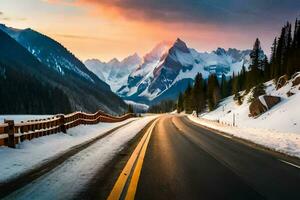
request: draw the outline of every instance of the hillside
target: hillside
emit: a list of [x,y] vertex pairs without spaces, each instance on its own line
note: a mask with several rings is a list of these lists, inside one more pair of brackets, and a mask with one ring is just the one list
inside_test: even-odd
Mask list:
[[[296,105],[300,100],[300,91],[299,89],[300,85],[292,86],[292,78],[286,85],[281,88],[277,90],[275,85],[272,80],[263,84],[266,86],[266,95],[279,96],[282,101],[270,110],[255,118],[249,116],[249,107],[250,103],[246,100],[250,99],[251,93],[247,94],[244,98],[242,105],[238,105],[233,99],[233,95],[227,98],[219,104],[219,107],[215,110],[211,112],[204,114],[202,117],[206,119],[215,120],[219,120],[222,122],[232,124],[233,114],[235,114],[236,122],[235,122],[238,127],[247,128],[255,128],[266,129],[274,131],[288,132],[292,132],[297,133],[300,129],[300,107]],[[295,94],[291,96],[286,95],[290,91]],[[282,123],[278,123],[279,120]]]
[[[110,113],[123,113],[126,109],[126,104],[118,96],[111,92],[110,87],[93,73],[86,68],[86,66],[64,47],[60,44],[52,39],[33,30],[29,29],[20,30],[6,27],[5,25],[0,25],[0,30],[2,30],[13,38],[23,47],[22,52],[14,50],[13,46],[1,46],[2,51],[7,53],[2,55],[2,61],[7,62],[11,61],[16,63],[14,67],[19,70],[23,64],[34,69],[27,71],[29,75],[33,75],[44,83],[50,84],[53,87],[58,88],[64,92],[67,95],[72,111],[79,110],[94,112],[100,109]],[[10,40],[11,44],[14,41]]]
[[0,102],[1,106],[0,109],[0,113],[5,114],[15,114],[24,113],[37,114],[66,113],[71,111],[71,106],[68,98],[64,92],[59,88],[49,84],[50,79],[55,74],[46,68],[37,60],[24,48],[4,32],[0,30],[0,75],[0,93],[1,97]]
[[[249,107],[250,103],[248,101],[252,94],[250,93],[244,96],[242,105],[238,105],[236,101],[233,100],[233,95],[223,100],[215,110],[202,114],[198,120],[194,117],[189,117],[194,121],[201,124],[241,138],[243,138],[254,142],[289,154],[295,156],[300,156],[299,148],[300,150],[300,109],[299,105],[300,99],[300,73],[298,73],[282,87],[278,91],[273,81],[269,81],[263,84],[266,86],[266,95],[276,96],[281,98],[281,102],[276,105],[264,113],[256,117],[249,116]],[[234,125],[233,127],[233,120],[235,120]],[[214,122],[219,120],[219,123]]]

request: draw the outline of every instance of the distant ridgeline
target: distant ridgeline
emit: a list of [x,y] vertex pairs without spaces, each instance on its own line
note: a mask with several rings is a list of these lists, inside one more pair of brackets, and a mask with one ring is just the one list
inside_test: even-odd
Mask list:
[[0,24],[0,92],[1,96],[0,103],[0,114],[43,114],[66,113],[79,110],[89,112],[95,112],[100,109],[111,114],[120,114],[127,110],[127,106],[122,99],[113,93],[108,85],[102,81],[94,74],[86,68],[84,64],[65,48],[57,42],[37,32],[30,29],[20,30],[9,28]]

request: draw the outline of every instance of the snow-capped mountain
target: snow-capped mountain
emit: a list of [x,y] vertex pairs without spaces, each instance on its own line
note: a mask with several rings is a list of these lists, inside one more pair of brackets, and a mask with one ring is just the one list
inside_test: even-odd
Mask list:
[[[195,76],[199,71],[205,79],[212,73],[215,73],[221,78],[223,74],[228,77],[241,71],[243,65],[247,68],[250,64],[250,54],[251,50],[238,50],[230,47],[228,50],[221,48],[211,52],[199,52],[194,49],[188,47],[184,41],[178,39],[173,43],[167,42],[163,42],[159,44],[141,59],[136,58],[135,61],[126,65],[114,59],[108,63],[104,63],[98,60],[89,60],[85,62],[86,66],[112,87],[115,92],[124,99],[146,104],[154,104],[166,99],[176,99],[179,93],[185,90],[188,84],[193,82]],[[115,70],[121,67],[121,71]],[[263,52],[260,53],[264,56]]]
[[166,56],[171,45],[167,42],[162,42],[153,48],[149,53],[144,56],[142,64],[137,67],[133,72],[129,74],[127,83],[123,85],[120,88],[117,92],[120,96],[124,97],[125,96],[130,96],[138,93],[139,94],[143,92],[145,88],[143,87],[150,84],[153,77],[153,72],[156,66],[158,66],[163,60],[164,56]]
[[97,59],[90,59],[85,61],[84,63],[88,69],[95,73],[99,78],[109,84],[112,90],[112,91],[116,92],[119,88],[127,83],[127,80],[130,73],[134,70],[141,64],[142,64],[142,59],[136,54],[132,54],[134,55],[129,56],[121,61],[115,58],[110,61],[106,63],[101,61]]
[[81,61],[76,58],[73,54],[60,44],[52,39],[44,35],[29,28],[23,30],[11,28],[4,25],[0,23],[0,29],[8,34],[24,47],[31,53],[42,63],[50,68],[55,70],[62,75],[66,73],[73,73],[82,77],[92,82],[96,81],[95,80],[96,76],[87,69]]
[[[194,49],[190,48],[181,40],[177,39],[175,43],[171,46],[165,45],[160,52],[160,54],[156,54],[150,62],[144,57],[144,63],[129,75],[127,84],[120,88],[116,93],[125,99],[149,104],[153,104],[165,99],[176,99],[180,91],[184,91],[188,83],[193,81],[195,76],[199,71],[206,79],[211,73],[215,73],[220,77],[224,74],[227,76],[231,76],[233,72],[237,73],[241,70],[242,66],[248,67],[250,59],[250,50],[241,51],[236,49],[229,49],[227,50],[220,48],[210,53],[205,52],[203,53],[198,52]],[[150,56],[153,52],[151,50]]]
[[25,63],[27,58],[24,56],[21,60],[17,60],[17,57],[23,55],[27,55],[23,51],[29,52],[33,57],[34,59],[30,58],[34,64],[28,64],[33,70],[29,70],[28,73],[30,73],[48,84],[61,89],[68,96],[72,110],[80,110],[94,112],[100,109],[113,113],[121,113],[125,111],[126,105],[120,98],[111,91],[109,85],[101,80],[92,72],[78,59],[69,51],[58,42],[42,34],[31,29],[20,30],[8,27],[0,24],[0,30],[4,33],[8,35],[23,48],[18,48],[16,55],[10,54],[5,60],[11,60],[16,59],[18,70],[22,70],[22,62]]

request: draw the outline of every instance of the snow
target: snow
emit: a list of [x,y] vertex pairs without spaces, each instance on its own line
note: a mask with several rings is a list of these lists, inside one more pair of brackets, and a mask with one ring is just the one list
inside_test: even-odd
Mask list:
[[[117,92],[120,96],[127,97],[134,96],[143,97],[149,100],[153,100],[161,95],[168,90],[171,86],[184,79],[194,79],[197,73],[202,73],[203,78],[207,78],[212,73],[216,73],[220,78],[223,73],[228,77],[232,75],[233,71],[236,74],[241,71],[243,64],[246,68],[249,66],[250,60],[249,54],[250,50],[240,51],[236,49],[228,49],[227,51],[223,48],[221,52],[214,51],[209,53],[205,52],[199,52],[194,49],[190,48],[186,51],[182,51],[174,47],[172,52],[169,51],[171,45],[158,45],[158,47],[154,48],[151,52],[144,57],[144,62],[133,72],[128,76],[132,81],[124,86],[122,90]],[[164,68],[166,56],[167,55],[182,66],[182,68],[176,76],[175,78],[169,79],[165,79],[154,76],[154,71],[160,68]],[[155,84],[155,79],[163,80],[164,87],[160,88],[160,84]],[[156,88],[151,87],[155,85]],[[150,86],[152,90],[149,90]],[[186,70],[187,66],[189,69]]]
[[[41,62],[46,65],[50,68],[53,68],[59,73],[63,76],[65,73],[65,68],[76,73],[94,84],[94,81],[87,72],[87,70],[83,69],[79,63],[78,65],[78,59],[77,61],[72,58],[73,55],[66,49],[59,44],[58,44],[51,39],[41,34],[30,29],[17,29],[5,26],[1,24],[0,29],[4,31],[13,38],[24,47],[31,53]],[[49,48],[44,48],[43,43],[44,45],[47,41],[50,45],[46,46]],[[33,37],[35,38],[35,40],[29,39]],[[35,42],[38,40],[42,41],[44,42]],[[30,35],[27,34],[30,33]]]
[[139,103],[133,101],[127,100],[125,100],[125,103],[133,106],[134,109],[140,111],[147,111],[149,108],[149,106],[145,104]]
[[139,119],[131,123],[100,140],[94,144],[68,159],[60,166],[17,191],[5,198],[8,199],[32,199],[30,200],[39,199],[49,200],[56,199],[73,199],[76,194],[79,193],[96,174],[101,168],[105,167],[105,164],[111,160],[117,153],[121,151],[125,144],[133,138],[147,124],[158,116],[147,116]]
[[268,106],[264,98],[264,95],[260,95],[262,96],[259,96],[259,100],[264,106],[264,107],[268,109]]
[[81,125],[68,130],[67,129],[67,134],[62,133],[36,138],[30,141],[25,141],[19,144],[16,149],[12,149],[7,147],[0,147],[0,161],[1,159],[0,168],[1,173],[0,176],[0,183],[19,174],[23,173],[28,170],[40,164],[54,156],[68,150],[72,147],[101,135],[110,130],[116,127],[136,119],[132,118],[122,122],[114,123],[101,123],[94,125]]
[[45,119],[53,117],[53,115],[0,115],[0,123],[3,123],[4,121],[4,119],[10,120],[14,120],[17,124],[18,123],[22,121],[32,120],[39,119]]
[[95,73],[98,77],[109,85],[110,85],[112,91],[114,92],[118,91],[121,87],[127,84],[128,76],[142,63],[142,59],[136,54],[132,54],[134,55],[129,56],[121,61],[120,61],[115,58],[110,61],[106,63],[100,61],[96,59],[90,59],[85,61],[84,63],[88,69]]
[[[271,81],[265,83],[266,87],[266,93],[269,95],[277,96],[281,97],[281,102],[273,107],[269,110],[261,115],[255,118],[248,116],[249,112],[249,103],[247,101],[251,94],[248,94],[245,98],[242,105],[237,105],[234,101],[232,96],[225,99],[221,102],[219,107],[214,111],[202,114],[198,120],[194,116],[189,116],[190,119],[196,122],[215,129],[231,134],[237,137],[243,138],[262,145],[290,155],[300,157],[300,108],[299,104],[300,100],[300,93],[299,86],[292,87],[291,80],[283,87],[278,90],[275,89],[275,84]],[[286,94],[289,90],[295,94],[289,97]],[[267,104],[261,96],[260,98],[263,104]],[[234,116],[235,118],[235,127],[232,126]],[[213,122],[219,120],[220,123]]]

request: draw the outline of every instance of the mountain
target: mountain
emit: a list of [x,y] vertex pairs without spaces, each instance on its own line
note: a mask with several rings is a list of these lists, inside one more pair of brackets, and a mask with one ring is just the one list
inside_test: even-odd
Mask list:
[[[234,48],[230,48],[226,50],[222,48],[218,48],[214,51],[210,52],[199,52],[194,49],[188,47],[185,42],[178,38],[174,43],[167,42],[163,42],[157,45],[141,59],[132,59],[136,61],[126,65],[114,59],[108,63],[104,63],[98,60],[86,60],[85,65],[113,88],[113,91],[125,100],[132,101],[149,105],[155,104],[163,100],[172,99],[176,99],[179,93],[185,90],[188,84],[192,83],[196,74],[200,72],[204,78],[208,78],[211,73],[215,73],[220,79],[223,74],[229,78],[234,73],[236,74],[241,71],[243,65],[247,68],[250,64],[250,54],[251,50],[238,50]],[[116,69],[122,68],[121,72],[115,73]],[[265,56],[263,51],[260,56]],[[123,75],[116,76],[119,73]]]
[[[248,67],[250,63],[250,50],[241,51],[236,49],[231,48],[227,50],[220,48],[210,53],[205,52],[203,53],[198,52],[194,49],[187,47],[184,41],[177,39],[171,46],[165,45],[159,53],[155,53],[158,48],[154,48],[146,57],[146,58],[150,57],[151,59],[144,59],[143,64],[130,74],[128,78],[127,84],[120,88],[117,92],[123,99],[149,104],[155,104],[162,100],[171,99],[176,99],[179,93],[185,90],[188,84],[193,82],[194,77],[198,72],[202,73],[204,78],[208,78],[209,74],[216,73],[219,78],[224,74],[228,77],[232,75],[233,72],[237,73],[241,70],[242,66]],[[152,54],[156,56],[148,56]]]
[[87,68],[91,71],[95,73],[99,78],[109,84],[113,92],[117,91],[117,90],[122,86],[127,83],[127,79],[130,73],[134,70],[142,63],[142,59],[136,54],[127,57],[121,61],[115,58],[110,61],[106,63],[101,61],[97,59],[93,59],[87,60],[84,63]]
[[47,84],[54,75],[51,71],[41,64],[35,57],[8,35],[0,29],[0,86],[1,84],[0,91],[0,114],[44,114],[63,113],[67,113],[71,111],[71,107],[69,99],[63,91],[53,85]]
[[[10,47],[9,45],[1,46],[1,53],[6,52],[2,57],[1,61],[6,62],[15,63],[12,66],[17,70],[22,70],[26,68],[26,74],[33,76],[43,83],[60,90],[67,96],[72,110],[80,110],[94,112],[100,109],[112,113],[122,113],[126,108],[126,104],[116,95],[111,91],[108,85],[97,77],[94,73],[87,69],[85,65],[63,46],[54,40],[33,30],[29,29],[20,30],[7,27],[4,25],[0,25],[0,30],[4,31],[1,35],[7,42],[7,44],[16,41],[19,45],[14,44]],[[7,39],[6,34],[10,36],[11,41]]]

